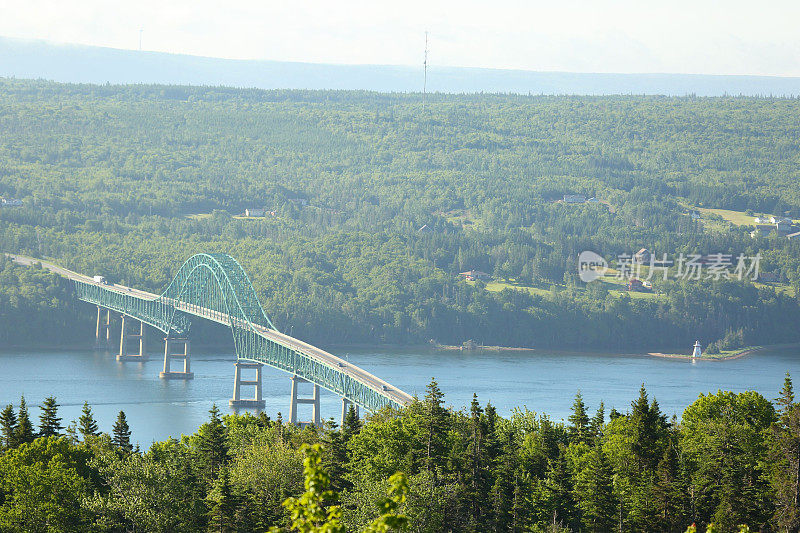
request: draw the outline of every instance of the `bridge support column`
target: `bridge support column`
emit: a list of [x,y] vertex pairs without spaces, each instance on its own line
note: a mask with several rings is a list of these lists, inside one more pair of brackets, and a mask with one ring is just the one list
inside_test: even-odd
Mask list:
[[[140,321],[139,333],[129,333],[126,331],[127,327],[127,320],[136,320],[131,317],[122,314],[121,319],[120,350],[117,356],[117,361],[147,361],[146,344],[146,327],[144,322]],[[127,353],[127,346],[130,340],[138,340],[138,353],[130,354]]]
[[97,305],[97,312],[96,335],[96,341],[95,346],[100,347],[104,345],[108,346],[111,342],[111,313],[110,309],[106,309],[105,318],[102,317],[103,310],[101,306]]
[[341,424],[340,427],[344,427],[345,420],[350,408],[354,408],[357,417],[359,413],[359,406],[346,398],[342,398]]
[[[262,369],[263,365],[259,363],[241,362],[237,361],[235,364],[235,374],[233,398],[229,402],[229,407],[245,407],[262,408],[266,405],[262,395]],[[248,386],[254,386],[255,389],[253,398],[241,399],[241,385]],[[247,370],[252,369],[256,370],[255,380],[242,380],[242,370]]]
[[[290,422],[294,425],[298,425],[302,427],[311,424],[320,427],[320,389],[318,385],[313,384],[313,396],[309,398],[298,398],[298,385],[301,383],[310,383],[309,381],[294,374],[291,379],[292,383],[291,388],[290,413]],[[298,417],[297,410],[299,404],[308,404],[312,405],[312,416],[313,418],[311,422],[298,422]]]
[[[190,370],[190,342],[188,338],[183,337],[179,338],[168,336],[164,338],[165,345],[164,352],[164,365],[163,370],[158,376],[163,379],[193,379],[194,375]],[[183,372],[171,371],[171,362],[172,358],[183,359]],[[174,352],[174,344],[182,344],[182,351]]]

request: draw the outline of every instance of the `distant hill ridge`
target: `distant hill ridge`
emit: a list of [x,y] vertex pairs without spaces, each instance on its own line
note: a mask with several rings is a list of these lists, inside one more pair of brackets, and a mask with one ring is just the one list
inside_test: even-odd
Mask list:
[[[0,38],[0,77],[43,78],[62,82],[127,84],[136,83],[215,85],[269,89],[358,89],[385,92],[421,92],[422,67],[379,65],[343,65],[255,60],[237,60],[77,45],[56,44],[45,41]],[[792,77],[661,74],[621,74],[544,72],[457,67],[429,67],[428,88],[430,92],[465,93],[576,94],[580,95],[643,94],[715,96],[730,95],[773,96],[800,96],[800,78]]]

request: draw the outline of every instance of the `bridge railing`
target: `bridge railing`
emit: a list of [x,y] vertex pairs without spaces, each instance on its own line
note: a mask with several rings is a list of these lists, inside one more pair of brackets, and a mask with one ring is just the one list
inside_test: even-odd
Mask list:
[[[348,373],[347,365],[326,353],[289,337],[281,341],[284,336],[276,332],[261,306],[249,280],[238,262],[225,254],[197,254],[184,263],[166,290],[159,297],[149,298],[137,293],[96,283],[74,280],[77,298],[135,318],[166,333],[187,334],[191,323],[189,317],[196,316],[228,325],[231,329],[238,359],[265,364],[305,379],[371,411],[378,410],[386,406],[401,407],[407,395],[399,393],[400,402],[382,380],[374,378],[369,382]],[[326,356],[332,360],[322,360]]]

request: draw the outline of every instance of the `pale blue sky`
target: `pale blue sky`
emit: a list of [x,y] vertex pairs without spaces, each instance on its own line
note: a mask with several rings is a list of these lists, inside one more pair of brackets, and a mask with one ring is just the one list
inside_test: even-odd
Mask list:
[[779,0],[760,2],[732,0],[721,1],[567,0],[542,2],[505,0],[479,1],[331,1],[145,0],[112,2],[107,0],[0,0],[0,35],[133,49],[139,48],[139,29],[143,27],[143,49],[230,58],[361,64],[421,65],[426,28],[430,33],[430,67],[447,65],[556,71],[597,72],[658,72],[800,76],[800,2]]

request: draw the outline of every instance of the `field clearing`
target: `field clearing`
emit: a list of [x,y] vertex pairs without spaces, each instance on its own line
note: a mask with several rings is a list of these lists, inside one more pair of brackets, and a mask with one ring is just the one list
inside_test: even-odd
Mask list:
[[520,285],[510,281],[491,281],[486,284],[486,290],[492,292],[499,292],[507,288],[512,290],[516,290],[529,293],[530,294],[542,295],[542,296],[551,294],[551,290],[530,286]]
[[696,208],[701,214],[715,214],[734,225],[738,226],[749,225],[755,225],[754,217],[746,214],[745,212],[722,209]]

